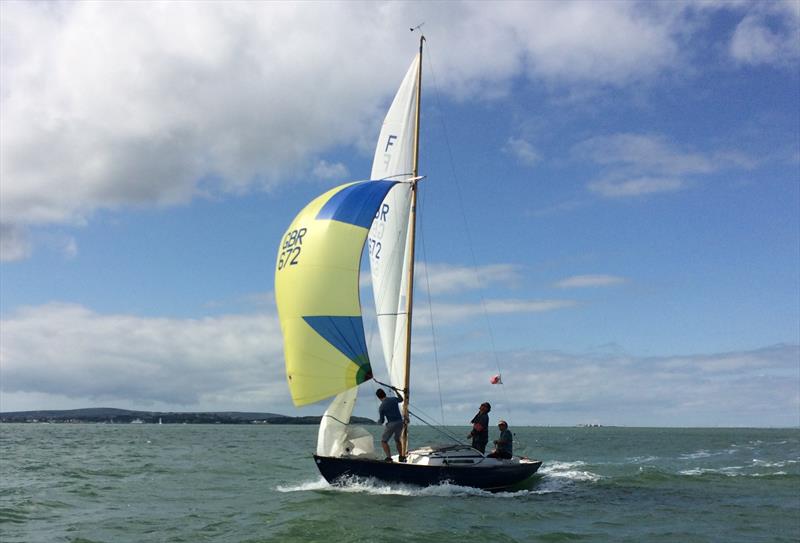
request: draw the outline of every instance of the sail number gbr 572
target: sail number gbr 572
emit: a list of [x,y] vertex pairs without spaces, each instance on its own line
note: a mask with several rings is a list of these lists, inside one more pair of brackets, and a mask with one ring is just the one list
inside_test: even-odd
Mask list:
[[376,213],[374,219],[373,223],[370,229],[367,242],[369,255],[376,260],[380,260],[382,245],[381,241],[383,237],[388,213],[389,215],[390,207],[387,203],[383,203]]
[[303,237],[307,233],[307,228],[300,228],[288,232],[284,238],[278,261],[278,270],[282,270],[287,266],[297,265],[301,253]]

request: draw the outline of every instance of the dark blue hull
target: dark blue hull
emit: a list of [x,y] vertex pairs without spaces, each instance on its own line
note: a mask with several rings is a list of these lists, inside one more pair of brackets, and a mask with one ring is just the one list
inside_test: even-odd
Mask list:
[[420,486],[428,486],[446,483],[489,490],[501,490],[516,486],[532,476],[541,467],[541,461],[530,461],[522,463],[511,463],[488,467],[441,465],[428,465],[392,462],[364,459],[325,457],[314,455],[315,462],[324,478],[333,485],[349,478],[374,478],[385,482],[409,484]]

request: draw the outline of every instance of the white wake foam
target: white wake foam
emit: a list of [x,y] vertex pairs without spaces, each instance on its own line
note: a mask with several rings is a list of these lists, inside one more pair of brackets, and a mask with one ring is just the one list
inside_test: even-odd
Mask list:
[[289,486],[279,485],[275,488],[279,492],[285,493],[294,492],[301,492],[328,489],[330,486],[324,478],[320,477],[317,481],[312,481]]
[[552,490],[538,488],[530,490],[495,492],[445,483],[439,485],[424,487],[409,485],[387,483],[373,479],[351,479],[340,485],[330,485],[323,477],[316,481],[307,482],[296,485],[279,485],[276,490],[283,493],[293,492],[322,491],[376,495],[420,496],[429,497],[456,497],[473,496],[499,499],[508,498],[517,498],[522,496],[548,493]]
[[545,464],[539,472],[549,478],[564,479],[572,481],[589,482],[595,482],[600,480],[604,477],[584,469],[578,469],[587,465],[584,461],[564,462],[552,461]]

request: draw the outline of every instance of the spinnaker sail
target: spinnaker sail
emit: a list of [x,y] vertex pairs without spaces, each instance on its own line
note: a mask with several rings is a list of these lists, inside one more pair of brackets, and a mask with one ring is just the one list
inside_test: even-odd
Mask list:
[[312,201],[298,214],[285,233],[278,251],[275,276],[275,295],[284,342],[286,373],[293,402],[297,406],[306,405],[339,394],[373,377],[365,340],[358,289],[361,255],[370,224],[378,208],[395,181],[349,183],[335,188]]

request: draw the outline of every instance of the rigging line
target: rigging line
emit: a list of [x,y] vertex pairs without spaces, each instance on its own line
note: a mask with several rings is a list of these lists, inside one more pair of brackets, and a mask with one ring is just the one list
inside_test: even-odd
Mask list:
[[395,391],[396,393],[400,393],[404,391],[392,385],[378,381],[379,380],[373,378],[374,382],[382,386],[384,386],[390,389]]
[[409,414],[427,426],[435,430],[448,438],[461,445],[467,445],[452,434],[448,432],[442,428],[438,426],[431,424],[416,414],[409,410]]
[[[425,281],[431,331],[436,381],[438,391],[442,424],[444,424],[444,420],[443,397],[441,387],[440,370],[439,365],[437,343],[433,316],[428,266],[429,262],[426,251],[424,229],[420,229],[420,243],[423,259],[426,264],[423,270],[423,274]],[[419,214],[421,224],[425,209],[424,206],[425,202],[420,192],[418,200]]]
[[[414,408],[428,419],[433,421],[433,424],[435,424],[440,427],[444,427],[444,425],[436,420],[433,416],[426,412],[417,404],[416,405],[415,403]],[[413,405],[409,404],[409,408]]]
[[[441,426],[431,424],[415,413],[414,413],[409,410],[409,414],[413,416],[427,426],[444,435],[459,445],[472,447],[470,446],[472,445],[465,442],[446,430]],[[521,441],[516,438],[516,433],[514,433],[514,443],[520,445],[525,448],[527,448],[527,444]],[[424,413],[424,411],[420,409],[420,411]]]
[[[454,436],[442,428],[442,425],[434,425],[415,413],[411,412],[409,402],[409,414],[416,418],[424,424],[432,428],[445,435],[456,442],[463,445],[464,443]],[[402,392],[402,391],[393,386],[374,379],[373,379],[377,384],[388,387],[398,393]],[[427,417],[432,418],[425,411],[420,408],[419,411]],[[417,409],[416,405],[414,409]]]
[[[426,412],[418,405],[414,403],[414,409],[421,413],[430,420],[433,420],[435,425],[439,428],[444,432],[444,424],[436,421],[435,417]],[[457,438],[450,436],[459,443],[464,444]],[[418,415],[413,415],[421,420],[423,419]],[[412,405],[410,402],[409,409]],[[432,423],[425,423],[430,425]]]
[[350,426],[350,422],[345,422],[334,416],[329,414],[324,414],[323,417],[332,419],[337,422],[345,426]]
[[[455,163],[446,125],[443,115],[439,115],[439,120],[442,127],[444,140],[448,155],[450,168],[453,178],[460,209],[472,262],[484,317],[489,334],[492,351],[498,373],[502,375],[493,331],[489,317],[485,299],[482,293],[483,286],[477,266],[477,260],[474,249],[468,221],[466,215],[463,197],[455,167]],[[435,74],[431,52],[429,47],[426,57],[434,90],[436,101],[439,111],[443,111],[439,90]],[[508,406],[505,389],[501,381],[500,385],[504,403]],[[510,406],[508,409],[510,415]]]

